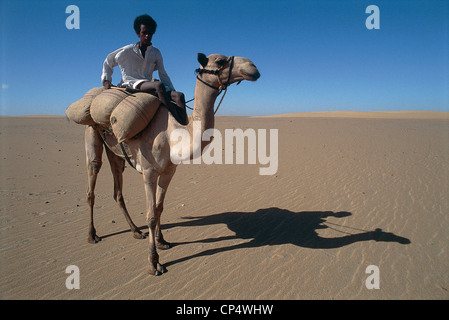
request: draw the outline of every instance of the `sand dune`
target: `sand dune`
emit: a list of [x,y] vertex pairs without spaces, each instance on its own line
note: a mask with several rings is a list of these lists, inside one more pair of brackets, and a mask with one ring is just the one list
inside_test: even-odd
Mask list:
[[[169,189],[162,218],[164,237],[175,246],[158,254],[169,272],[157,278],[146,273],[148,241],[133,239],[126,223],[112,197],[112,178],[106,158],[97,184],[95,218],[97,232],[104,239],[96,245],[87,244],[88,214],[86,199],[87,184],[83,140],[84,127],[67,121],[62,117],[0,117],[1,162],[0,257],[0,299],[449,299],[449,257],[448,244],[449,222],[449,123],[447,113],[377,113],[375,114],[336,113],[259,117],[217,117],[216,126],[220,131],[228,128],[279,129],[279,166],[275,175],[259,176],[259,164],[225,165],[180,165]],[[124,176],[124,197],[134,222],[146,232],[144,195],[141,175],[128,166]],[[80,271],[80,289],[67,290],[65,283],[69,275],[65,271],[68,265],[76,265]],[[378,266],[380,289],[367,289],[366,280],[371,274],[365,272],[370,265]]]

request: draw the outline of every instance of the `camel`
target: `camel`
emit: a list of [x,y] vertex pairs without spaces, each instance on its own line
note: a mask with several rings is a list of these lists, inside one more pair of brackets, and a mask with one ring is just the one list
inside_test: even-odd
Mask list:
[[[142,173],[146,199],[146,221],[148,225],[149,251],[148,257],[149,263],[148,272],[152,275],[160,275],[166,272],[166,268],[160,263],[157,249],[163,250],[171,248],[171,244],[164,240],[161,230],[160,221],[163,210],[165,196],[171,180],[175,173],[177,165],[171,161],[170,153],[173,152],[173,143],[170,139],[170,134],[177,129],[186,129],[192,137],[193,131],[193,126],[200,124],[201,133],[214,127],[214,105],[219,93],[233,83],[245,80],[256,81],[260,76],[258,69],[249,59],[241,57],[228,57],[217,54],[207,56],[199,52],[198,57],[200,68],[196,70],[198,74],[195,90],[193,114],[185,126],[176,121],[167,108],[161,106],[156,113],[148,126],[134,138],[127,140],[125,144],[126,148],[121,148],[113,134],[96,125],[86,127],[85,134],[85,144],[88,180],[87,200],[90,212],[90,220],[88,236],[88,243],[96,243],[102,239],[97,234],[94,226],[93,213],[95,197],[94,191],[98,173],[102,165],[102,155],[105,144],[107,157],[109,161],[114,181],[114,191],[113,198],[117,202],[131,229],[134,238],[141,239],[146,238],[132,220],[126,207],[122,192],[124,169],[126,156],[135,164],[135,169]],[[190,146],[190,157],[197,151],[191,141]],[[201,152],[212,140],[201,142]]]

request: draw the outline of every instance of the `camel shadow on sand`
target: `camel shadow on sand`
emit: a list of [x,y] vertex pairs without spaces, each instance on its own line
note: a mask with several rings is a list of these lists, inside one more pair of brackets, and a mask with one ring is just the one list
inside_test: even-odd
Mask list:
[[[183,222],[162,225],[162,229],[168,229],[176,227],[188,227],[205,226],[219,224],[225,224],[236,235],[213,238],[209,238],[188,242],[172,243],[173,246],[195,243],[210,243],[231,240],[250,240],[243,243],[222,247],[207,250],[169,262],[164,264],[168,266],[198,257],[213,255],[222,252],[239,249],[259,247],[269,245],[275,245],[292,244],[300,247],[312,249],[329,249],[338,248],[362,241],[395,242],[402,244],[407,244],[411,243],[409,239],[377,229],[370,231],[340,225],[326,220],[329,217],[344,218],[350,216],[349,212],[314,211],[296,212],[274,207],[272,208],[260,209],[254,212],[228,212],[202,217],[185,217]],[[319,236],[317,229],[332,228],[343,235],[332,238],[324,238]]]

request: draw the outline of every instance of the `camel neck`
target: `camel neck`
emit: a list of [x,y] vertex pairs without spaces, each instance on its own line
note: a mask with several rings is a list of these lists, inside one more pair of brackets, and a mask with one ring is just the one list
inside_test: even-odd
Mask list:
[[193,121],[201,121],[201,131],[203,131],[214,127],[214,105],[216,100],[218,96],[218,91],[203,84],[197,80],[195,91],[195,99],[193,115]]

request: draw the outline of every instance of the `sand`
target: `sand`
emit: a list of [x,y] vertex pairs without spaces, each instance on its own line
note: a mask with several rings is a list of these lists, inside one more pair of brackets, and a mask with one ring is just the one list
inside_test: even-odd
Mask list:
[[[7,299],[389,299],[449,299],[449,182],[449,122],[447,113],[348,114],[332,113],[267,117],[217,117],[216,127],[221,130],[228,128],[279,129],[279,168],[274,175],[259,176],[260,164],[180,165],[168,191],[162,221],[165,239],[174,244],[173,248],[158,253],[169,271],[158,278],[146,274],[148,241],[134,239],[112,196],[112,178],[106,158],[97,183],[95,216],[96,230],[103,240],[95,245],[86,242],[89,218],[86,197],[87,184],[83,139],[84,127],[67,121],[62,117],[0,117],[1,163],[0,258],[0,299]],[[141,175],[128,166],[124,175],[124,197],[134,222],[147,234],[144,193]],[[80,288],[68,290],[66,268],[72,265],[78,266]],[[380,289],[368,289],[366,280]]]

